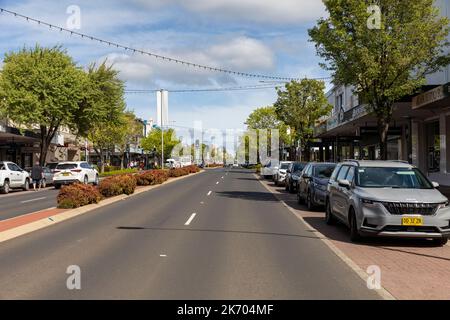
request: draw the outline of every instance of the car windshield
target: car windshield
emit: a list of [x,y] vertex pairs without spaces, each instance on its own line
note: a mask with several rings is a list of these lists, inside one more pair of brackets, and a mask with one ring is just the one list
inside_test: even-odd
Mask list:
[[281,169],[288,169],[289,165],[289,163],[285,163],[281,164],[280,170]]
[[77,164],[73,164],[69,163],[67,164],[58,164],[56,167],[56,169],[63,170],[68,170],[77,168]]
[[304,169],[305,165],[300,163],[296,164],[295,164],[293,168],[293,172],[302,171]]
[[321,166],[316,166],[314,169],[314,177],[322,179],[329,179],[331,176],[335,167],[335,165],[319,165]]
[[356,185],[361,187],[376,188],[391,188],[414,189],[432,189],[433,187],[426,177],[416,168],[408,168],[366,167],[359,167],[356,177]]

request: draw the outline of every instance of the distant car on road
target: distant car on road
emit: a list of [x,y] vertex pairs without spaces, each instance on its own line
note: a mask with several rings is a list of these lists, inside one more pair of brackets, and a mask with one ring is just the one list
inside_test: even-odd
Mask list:
[[332,224],[337,221],[341,221],[350,228],[350,237],[351,241],[357,241],[364,236],[377,236],[433,239],[436,245],[441,246],[446,244],[450,235],[450,211],[449,200],[436,189],[439,185],[431,181],[417,168],[407,163],[396,161],[359,161],[354,160],[341,163],[335,168],[328,186],[328,196],[326,200],[326,224]]
[[284,184],[286,176],[287,171],[292,161],[281,161],[278,168],[275,172],[274,178],[273,179],[276,186],[281,185],[279,184]]
[[313,162],[307,164],[307,165],[302,172],[298,184],[298,190],[297,194],[298,202],[301,203],[306,202],[308,209],[312,210],[319,205],[325,205],[327,194],[327,187],[330,178],[336,165],[335,163],[319,163]]
[[53,174],[55,169],[58,164],[58,162],[51,162],[49,163],[48,163],[44,166],[47,167]]
[[5,194],[9,193],[11,189],[17,188],[21,188],[25,191],[29,191],[30,177],[29,173],[21,168],[16,164],[12,162],[4,161],[0,163],[0,193]]
[[73,183],[78,182],[86,184],[91,183],[97,185],[99,181],[98,171],[86,162],[60,162],[56,167],[53,179],[53,183],[56,189],[58,189],[63,185],[69,184]]
[[303,162],[292,162],[286,172],[285,187],[286,191],[293,193],[297,190],[298,182],[300,178],[301,173],[307,163]]

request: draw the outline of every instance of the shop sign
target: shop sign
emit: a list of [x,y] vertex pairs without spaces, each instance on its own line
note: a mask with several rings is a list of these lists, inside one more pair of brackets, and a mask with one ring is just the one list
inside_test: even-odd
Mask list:
[[412,98],[412,109],[417,109],[429,104],[436,102],[445,98],[449,96],[449,86],[447,83],[446,85],[442,85],[435,88]]

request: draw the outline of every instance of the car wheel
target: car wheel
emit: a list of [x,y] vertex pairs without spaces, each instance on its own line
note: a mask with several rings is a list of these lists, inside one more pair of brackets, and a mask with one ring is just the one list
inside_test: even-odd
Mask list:
[[435,238],[437,239],[433,239],[433,241],[434,245],[440,247],[446,245],[448,241],[448,238]]
[[336,220],[331,210],[331,205],[329,201],[329,200],[326,201],[326,205],[325,220],[327,225],[334,225],[336,222]]
[[300,194],[300,192],[297,192],[297,200],[298,204],[303,204],[304,203],[303,199]]
[[94,184],[96,187],[99,183],[99,178],[97,174],[94,182]]
[[46,179],[43,179],[41,183],[42,188],[46,188]]
[[84,185],[85,184],[88,184],[88,178],[86,175],[83,180]]
[[24,184],[22,188],[24,192],[25,191],[28,191],[30,186],[29,186],[30,184],[29,179],[26,179]]
[[350,238],[351,242],[357,242],[361,240],[361,236],[357,227],[357,222],[356,215],[353,208],[352,210],[351,208],[350,215],[350,222],[349,220],[350,227]]
[[313,211],[315,207],[314,201],[312,197],[311,192],[308,192],[306,201],[307,207],[309,211]]
[[4,183],[4,185],[2,189],[0,191],[2,194],[8,194],[10,190],[10,185],[8,180],[7,179]]
[[294,193],[295,190],[294,189],[292,184],[290,184],[289,187],[288,191],[290,192],[288,193]]
[[56,189],[60,189],[61,187],[61,185],[59,184],[54,184],[54,188]]

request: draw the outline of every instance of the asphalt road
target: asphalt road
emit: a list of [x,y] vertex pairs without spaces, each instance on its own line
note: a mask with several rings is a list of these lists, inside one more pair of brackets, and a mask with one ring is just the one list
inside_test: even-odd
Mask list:
[[[110,299],[378,299],[378,295],[367,289],[366,284],[299,220],[292,214],[247,171],[235,169],[215,169],[166,185],[64,222],[0,244],[0,299],[97,299],[101,298]],[[68,265],[78,265],[81,271],[81,290],[68,290],[66,286]]]
[[0,195],[0,221],[26,214],[31,213],[56,206],[56,199],[58,191],[51,187],[37,191],[33,191],[31,186],[30,191],[22,191],[16,190],[10,192],[12,193],[5,195]]

